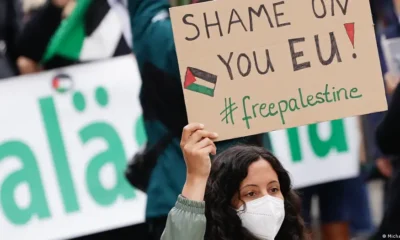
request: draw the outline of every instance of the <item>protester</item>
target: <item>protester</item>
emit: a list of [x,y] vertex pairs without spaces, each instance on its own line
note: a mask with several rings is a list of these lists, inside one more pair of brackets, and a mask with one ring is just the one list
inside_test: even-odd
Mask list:
[[16,45],[16,41],[20,32],[21,28],[22,16],[22,10],[20,2],[16,0],[0,0],[0,79],[14,76],[18,74],[18,71],[15,63],[17,58],[18,52]]
[[320,229],[316,230],[321,232],[322,240],[350,239],[354,237],[361,237],[370,236],[375,230],[373,225],[367,186],[366,185],[364,172],[357,176],[352,178],[309,186],[298,190],[302,199],[302,207],[303,217],[310,232],[312,228],[312,219],[311,214],[313,206],[313,197],[318,196],[319,214],[319,223]]
[[271,153],[260,147],[244,146],[235,146],[219,154],[211,163],[210,154],[216,155],[216,147],[213,141],[218,135],[204,130],[203,124],[190,124],[183,129],[181,145],[187,168],[186,182],[175,206],[169,214],[166,227],[161,239],[166,240],[221,240],[225,239],[234,240],[253,240],[260,239],[275,240],[307,239],[303,222],[300,216],[299,199],[291,188],[291,181],[288,173]]
[[375,229],[373,222],[372,216],[371,205],[369,197],[369,190],[364,177],[362,173],[358,177],[349,179],[345,181],[345,184],[348,184],[345,195],[346,195],[347,207],[345,211],[347,211],[349,216],[349,227],[351,239],[356,239],[360,238],[363,239],[370,236],[374,233]]
[[[388,102],[390,100],[392,93],[396,87],[395,78],[392,78],[388,72],[388,68],[382,48],[381,38],[383,34],[387,39],[400,37],[400,26],[398,23],[398,18],[393,4],[393,0],[370,0],[373,18],[374,19],[377,45],[381,66],[382,72],[385,76],[385,83]],[[373,171],[370,178],[375,179],[382,179],[384,182],[384,193],[383,208],[386,209],[387,205],[389,181],[392,175],[392,168],[390,156],[386,156],[376,145],[375,136],[376,129],[383,118],[385,113],[382,112],[370,114],[364,117],[366,121],[366,126],[363,134],[369,136],[368,142],[369,140],[368,150],[371,152],[374,159],[374,163],[376,170],[374,175]]]
[[[64,16],[63,15],[64,8],[72,1],[69,0],[50,0],[37,10],[37,11],[26,24],[19,40],[18,47],[20,51],[20,55],[17,63],[21,74],[26,74],[39,72],[44,68],[40,63],[51,39],[59,27]],[[60,63],[55,66],[56,67],[66,66]],[[36,33],[40,32],[40,34]]]
[[[156,148],[165,139],[172,136],[165,149],[158,155],[156,165],[152,171],[147,193],[146,220],[149,226],[151,239],[159,240],[166,223],[168,213],[174,205],[177,197],[181,191],[185,181],[186,168],[179,145],[179,141],[182,129],[187,123],[187,118],[174,42],[171,21],[169,17],[169,11],[170,3],[166,0],[129,0],[128,4],[130,13],[133,38],[133,50],[137,59],[142,79],[142,87],[140,96],[148,142],[148,146]],[[262,135],[218,143],[219,151],[238,142],[262,146]]]
[[[390,158],[381,152],[375,141],[375,133],[378,125],[384,116],[384,112],[378,112],[359,117],[362,119],[363,133],[367,162],[362,165],[360,176],[356,179],[349,183],[347,197],[349,206],[348,210],[350,218],[350,228],[353,235],[361,235],[361,237],[371,236],[376,229],[372,222],[372,220],[369,196],[368,197],[369,190],[366,185],[366,181],[377,180],[383,180],[384,184],[383,210],[386,208],[386,200],[387,182],[392,173],[391,169]],[[381,33],[386,29],[390,22],[397,21],[397,17],[394,15],[392,0],[370,0],[371,7],[376,36],[378,52],[381,64],[382,73],[385,73],[387,68],[381,46]]]
[[[22,73],[26,74],[36,72],[42,69],[53,69],[72,65],[87,62],[125,55],[131,53],[131,44],[132,40],[128,13],[125,4],[119,1],[97,0],[75,1],[77,0],[50,0],[27,24],[21,38],[19,45],[21,53],[18,63]],[[37,32],[42,32],[42,34],[37,34]]]
[[[273,178],[279,182],[281,192],[270,193],[275,197],[266,197],[269,193],[260,191],[256,197],[243,196],[243,200],[249,208],[256,202],[266,199],[284,198],[285,218],[281,227],[277,223],[275,239],[306,239],[303,223],[298,214],[296,195],[291,191],[289,177],[273,155],[256,147],[230,147],[238,143],[261,146],[269,138],[267,134],[216,143],[218,153],[228,148],[216,158],[211,170],[199,181],[190,177],[206,166],[201,164],[210,161],[204,151],[199,165],[192,166],[196,158],[189,157],[189,152],[184,149],[185,159],[179,145],[182,129],[187,123],[186,112],[168,9],[171,5],[165,0],[37,0],[29,13],[25,27],[21,27],[22,18],[19,0],[0,0],[0,79],[22,74],[33,73],[131,53],[132,42],[143,82],[140,98],[143,110],[149,147],[155,146],[166,136],[172,135],[166,147],[157,157],[157,164],[152,170],[147,201],[146,218],[152,239],[159,240],[164,230],[163,240],[230,239],[254,239],[254,226],[245,224],[247,213],[240,218],[232,208],[239,209],[238,195],[224,192],[224,187],[236,190],[248,181],[256,177],[259,185],[266,185],[267,178]],[[381,239],[382,234],[398,234],[400,192],[395,186],[400,183],[400,154],[396,149],[398,130],[399,92],[398,85],[400,78],[387,72],[380,48],[380,33],[390,38],[400,37],[400,26],[390,0],[370,0],[374,18],[378,17],[380,21],[375,21],[378,44],[388,97],[393,94],[393,100],[389,111],[377,132],[378,143],[382,151],[375,144],[375,130],[385,113],[375,113],[363,117],[368,154],[374,163],[374,175],[389,181],[387,211],[375,239]],[[366,185],[360,175],[356,178],[313,186],[301,189],[303,216],[309,228],[311,221],[311,198],[317,194],[320,198],[320,214],[322,222],[322,236],[324,240],[349,239],[352,232],[371,231],[371,220]],[[110,10],[116,4],[114,19],[120,20],[107,25],[106,30],[97,28]],[[71,40],[77,40],[73,26],[75,22],[84,27],[85,37],[76,42]],[[119,239],[130,234],[131,229],[127,228],[123,231],[110,233],[107,237]],[[90,46],[91,51],[80,51],[91,35],[99,44]],[[268,173],[259,176],[253,171],[257,163],[261,169],[265,168]],[[101,41],[108,38],[115,29],[119,30],[111,42]],[[129,1],[130,21],[125,7],[120,8],[125,1]],[[288,223],[289,217],[294,217],[293,225]],[[209,185],[204,185],[208,176]],[[225,200],[221,204],[216,199]],[[134,238],[143,239],[136,234]],[[191,147],[204,143],[198,142]],[[244,156],[236,158],[236,154]],[[245,228],[240,225],[241,220]]]
[[[361,116],[365,140],[366,150],[366,156],[372,160],[368,162],[372,165],[363,168],[361,175],[356,178],[350,179],[314,186],[299,190],[303,199],[303,203],[304,219],[310,228],[311,220],[310,214],[311,208],[311,200],[313,195],[319,196],[320,219],[322,224],[322,237],[324,240],[331,239],[349,239],[351,235],[364,234],[371,234],[374,230],[372,223],[370,205],[368,198],[368,190],[363,179],[382,179],[386,180],[390,177],[391,169],[389,158],[379,150],[374,140],[374,133],[379,123],[383,117],[384,113],[375,113],[364,116]],[[382,65],[382,71],[386,72],[386,65],[383,59],[382,50],[380,44],[380,32],[388,26],[393,20],[397,21],[397,18],[393,16],[393,6],[390,0],[370,0],[373,19],[376,29],[379,54]],[[393,30],[389,30],[389,35],[392,35]]]
[[400,181],[400,150],[399,146],[400,138],[399,140],[400,132],[400,87],[398,86],[393,94],[389,109],[385,117],[377,130],[377,142],[380,148],[385,154],[395,156],[392,162],[393,170],[392,176],[390,180],[388,204],[386,211],[385,211],[383,219],[375,237],[375,239],[381,239],[382,235],[387,234],[400,234],[400,187],[399,189]]
[[370,206],[367,187],[363,176],[360,175],[353,178],[325,183],[303,188],[298,190],[302,199],[302,205],[303,217],[307,226],[311,231],[312,225],[312,219],[311,214],[313,199],[314,196],[318,196],[319,210],[320,229],[323,240],[350,239],[353,237],[362,237],[372,235],[374,228],[372,221]]
[[[392,156],[386,164],[386,168],[388,169],[389,177],[388,187],[386,195],[386,206],[384,210],[384,214],[383,219],[373,239],[381,239],[385,235],[400,234],[400,192],[398,187],[400,183],[400,153],[398,145],[400,133],[399,121],[400,119],[400,89],[398,84],[400,81],[400,76],[393,75],[387,68],[384,69],[385,77],[386,89],[390,97],[390,102],[388,111],[382,121],[377,128],[376,135],[377,143],[383,153],[389,156]],[[394,5],[391,1],[386,4],[390,6],[385,8],[387,15],[392,17],[385,20],[385,25],[382,31],[386,38],[390,39],[400,37],[400,26],[397,14],[393,9],[400,9],[400,1],[394,0]]]
[[[82,63],[111,58],[132,53],[131,48],[132,39],[130,23],[125,1],[113,0],[48,0],[45,4],[31,13],[18,42],[19,53],[19,57],[17,62],[22,74],[36,73],[45,70],[50,70]],[[100,239],[132,239],[132,235],[138,239],[147,239],[143,230],[146,226],[138,224],[134,226],[125,226],[117,229],[107,228],[111,230],[92,235],[80,237],[73,240]],[[147,227],[145,230],[147,234]]]

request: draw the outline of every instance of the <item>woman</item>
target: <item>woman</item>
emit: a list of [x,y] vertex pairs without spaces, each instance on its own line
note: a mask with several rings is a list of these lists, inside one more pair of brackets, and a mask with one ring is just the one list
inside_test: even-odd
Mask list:
[[274,156],[263,148],[248,146],[237,146],[230,148],[219,155],[211,163],[210,154],[215,155],[216,149],[213,140],[217,138],[217,134],[206,131],[202,124],[190,124],[184,128],[181,141],[181,146],[187,167],[187,173],[186,182],[174,208],[170,211],[165,229],[161,240],[254,240],[258,239],[277,240],[307,239],[303,222],[300,216],[299,199],[291,188],[291,182],[288,173]]

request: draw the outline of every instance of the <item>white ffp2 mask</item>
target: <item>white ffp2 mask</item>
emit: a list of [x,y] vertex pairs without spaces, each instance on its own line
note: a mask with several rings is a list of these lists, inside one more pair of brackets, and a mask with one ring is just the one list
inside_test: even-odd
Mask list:
[[281,199],[267,195],[266,196],[246,203],[246,208],[243,206],[237,210],[239,216],[242,222],[242,225],[254,235],[259,238],[265,240],[273,240],[277,234],[283,222],[285,216],[284,201]]

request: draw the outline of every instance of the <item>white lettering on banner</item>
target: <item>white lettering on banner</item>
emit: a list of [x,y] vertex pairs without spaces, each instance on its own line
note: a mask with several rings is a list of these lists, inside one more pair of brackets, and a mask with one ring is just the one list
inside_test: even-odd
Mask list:
[[2,239],[65,239],[143,222],[146,198],[144,194],[133,189],[124,178],[123,174],[127,161],[145,140],[141,117],[141,109],[137,98],[139,93],[140,77],[133,56],[127,56],[103,62],[84,65],[63,69],[61,74],[54,71],[6,80],[0,83],[0,98],[3,103],[0,107],[0,133],[0,202],[2,213],[0,217]]
[[290,173],[295,187],[299,188],[326,182],[340,180],[355,177],[359,174],[360,142],[359,124],[356,117],[337,120],[277,131],[270,133],[271,140],[274,152],[284,166]]

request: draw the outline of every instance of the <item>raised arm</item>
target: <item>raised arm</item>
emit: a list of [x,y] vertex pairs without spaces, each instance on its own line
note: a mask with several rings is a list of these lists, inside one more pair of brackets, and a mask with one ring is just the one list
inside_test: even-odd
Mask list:
[[205,206],[204,199],[206,185],[211,167],[210,154],[216,154],[216,148],[213,141],[218,135],[203,130],[204,126],[200,124],[190,124],[185,127],[182,135],[181,146],[184,156],[187,168],[187,178],[182,193],[178,198],[176,205],[169,213],[165,229],[161,239],[164,240],[204,240],[206,228]]
[[169,9],[170,5],[168,0],[129,0],[128,5],[131,18],[131,22],[133,38],[133,49],[138,59],[139,65],[143,64],[145,62],[149,62],[151,63],[161,70],[168,73],[176,78],[180,79],[172,28],[171,21],[169,15]]

